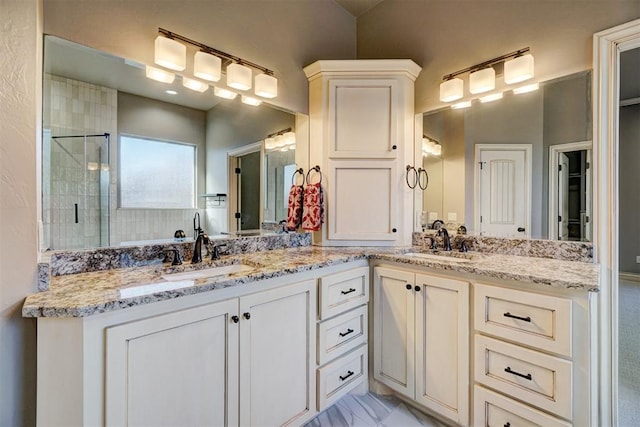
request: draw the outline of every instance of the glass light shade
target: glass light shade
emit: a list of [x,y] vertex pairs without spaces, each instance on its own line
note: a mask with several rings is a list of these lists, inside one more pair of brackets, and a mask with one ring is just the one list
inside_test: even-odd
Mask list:
[[500,93],[496,93],[485,96],[481,98],[480,99],[481,102],[484,103],[492,102],[503,98],[503,94],[501,91]]
[[295,133],[291,131],[284,133],[283,138],[284,136],[285,142],[285,144],[289,146],[292,146],[296,144]]
[[539,89],[539,85],[538,83],[534,83],[529,85],[523,86],[513,89],[513,93],[516,94],[521,94],[531,92]]
[[87,170],[92,171],[94,171],[98,170],[99,167],[97,162],[87,162]]
[[506,84],[515,84],[529,79],[534,76],[534,57],[530,54],[517,57],[504,63],[504,80]]
[[462,109],[471,107],[472,103],[469,99],[468,101],[464,101],[456,104],[454,104],[450,107],[453,109]]
[[287,146],[285,146],[281,148],[280,149],[281,152],[285,152],[289,150],[290,148]]
[[463,97],[463,83],[462,79],[455,78],[442,82],[440,85],[440,100],[443,102],[451,102],[459,99]]
[[284,137],[284,135],[276,135],[275,138],[275,147],[277,148],[281,148],[285,146],[286,145],[286,141]]
[[491,67],[489,67],[469,74],[469,91],[473,94],[483,93],[495,89],[495,70]]
[[252,74],[251,69],[247,67],[237,63],[233,63],[226,67],[227,79],[227,85],[233,88],[241,90],[247,90],[251,88],[252,84]]
[[179,42],[163,36],[158,36],[155,40],[154,62],[159,65],[172,70],[181,71],[186,68],[186,46]]
[[221,59],[218,57],[205,52],[199,51],[194,55],[194,76],[208,81],[215,82],[219,81],[221,77]]
[[214,95],[225,99],[234,99],[237,97],[237,93],[228,90],[223,88],[214,87]]
[[155,67],[146,66],[146,77],[151,79],[165,83],[172,83],[175,78],[175,74]]
[[435,156],[439,156],[441,155],[442,147],[440,144],[434,144],[432,148],[431,153],[432,154]]
[[183,86],[192,90],[199,92],[205,92],[209,87],[209,85],[203,82],[185,77],[182,77],[183,82]]
[[255,76],[254,80],[255,84],[255,94],[262,97],[267,98],[275,98],[278,93],[277,79],[275,77],[265,74],[260,74]]
[[242,95],[241,99],[242,103],[253,106],[258,106],[263,102],[258,99],[251,97],[247,97],[249,96]]
[[270,150],[275,148],[275,140],[273,137],[269,137],[264,140],[265,148],[266,150]]

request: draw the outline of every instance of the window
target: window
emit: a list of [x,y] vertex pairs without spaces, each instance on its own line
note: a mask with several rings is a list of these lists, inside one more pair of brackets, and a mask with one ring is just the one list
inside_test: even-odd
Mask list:
[[128,136],[121,135],[119,151],[119,179],[120,207],[127,208],[195,208],[195,173],[196,147],[192,145]]

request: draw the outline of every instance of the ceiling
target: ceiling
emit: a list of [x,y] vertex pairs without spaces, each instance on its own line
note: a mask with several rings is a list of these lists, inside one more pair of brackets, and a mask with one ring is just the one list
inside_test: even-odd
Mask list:
[[335,0],[338,4],[348,11],[352,15],[357,18],[365,13],[380,3],[385,0]]

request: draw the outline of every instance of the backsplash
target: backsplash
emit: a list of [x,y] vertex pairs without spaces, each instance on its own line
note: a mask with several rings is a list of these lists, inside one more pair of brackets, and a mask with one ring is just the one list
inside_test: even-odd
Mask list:
[[[523,256],[593,263],[593,245],[589,242],[560,241],[533,239],[496,237],[469,235],[459,235],[451,233],[451,244],[454,250],[458,249],[462,241],[466,242],[469,251],[473,251],[518,256]],[[442,247],[442,238],[437,236],[435,231],[427,231],[423,233],[417,232],[413,233],[413,245],[428,248],[431,244],[431,239],[435,238],[438,247]]]
[[[50,263],[38,263],[38,282],[37,287],[39,291],[48,290],[49,277],[122,268],[162,264],[171,260],[168,249],[178,249],[183,260],[189,261],[192,256],[194,241],[134,246],[101,248],[77,251],[57,251],[51,253]],[[230,238],[213,238],[207,246],[209,251],[214,245],[218,246],[227,245],[221,249],[221,254],[238,254],[311,245],[311,233],[285,233],[258,236]],[[208,256],[209,252],[204,250],[203,257]]]

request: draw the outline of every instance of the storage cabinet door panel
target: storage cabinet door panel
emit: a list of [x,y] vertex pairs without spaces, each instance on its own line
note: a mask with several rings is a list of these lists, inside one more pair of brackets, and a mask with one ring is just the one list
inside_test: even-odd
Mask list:
[[241,327],[240,380],[240,399],[242,406],[240,417],[241,425],[264,425],[275,426],[290,423],[298,424],[315,412],[315,356],[316,282],[311,280],[301,283],[255,294],[240,299]]
[[106,420],[109,425],[237,425],[237,389],[238,327],[229,317],[237,312],[237,299],[133,322],[107,329],[106,390]]
[[463,425],[468,423],[468,368],[469,364],[468,325],[468,306],[469,284],[465,282],[437,277],[416,274],[416,363],[417,379],[416,400],[425,406]]
[[414,365],[414,274],[382,267],[374,267],[374,297],[373,301],[374,325],[374,378],[402,394],[414,398],[414,380],[415,376]]

